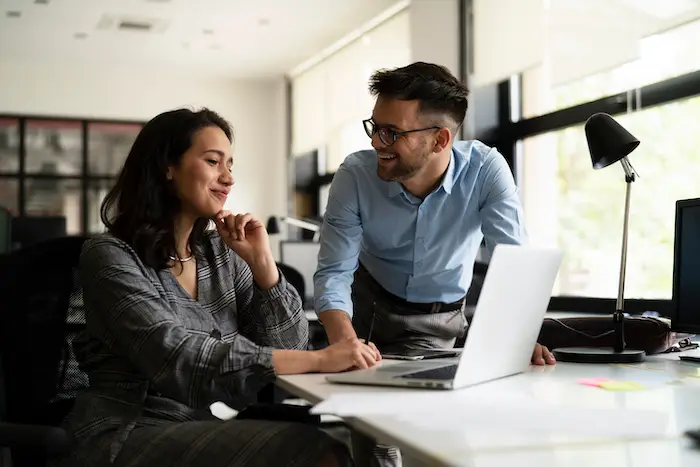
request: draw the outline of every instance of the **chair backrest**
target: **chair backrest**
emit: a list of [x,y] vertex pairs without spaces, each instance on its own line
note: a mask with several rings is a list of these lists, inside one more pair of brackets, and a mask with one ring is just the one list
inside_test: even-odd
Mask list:
[[17,423],[56,425],[65,417],[77,392],[88,386],[88,377],[79,369],[72,351],[71,341],[85,326],[85,316],[77,270],[80,253],[85,237],[65,237],[44,242],[18,250],[0,258],[0,296],[3,302],[0,311],[0,351],[5,389],[7,421]]
[[284,275],[287,280],[297,291],[303,302],[306,298],[305,282],[303,275],[295,268],[286,264],[282,263],[277,263],[277,265],[280,270]]

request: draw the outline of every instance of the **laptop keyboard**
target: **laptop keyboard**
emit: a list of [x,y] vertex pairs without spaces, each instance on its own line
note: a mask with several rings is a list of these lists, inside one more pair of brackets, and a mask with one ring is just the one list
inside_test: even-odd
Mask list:
[[418,379],[441,380],[450,380],[455,378],[457,367],[455,363],[454,365],[445,366],[421,371],[416,372],[399,376],[400,378],[411,379]]

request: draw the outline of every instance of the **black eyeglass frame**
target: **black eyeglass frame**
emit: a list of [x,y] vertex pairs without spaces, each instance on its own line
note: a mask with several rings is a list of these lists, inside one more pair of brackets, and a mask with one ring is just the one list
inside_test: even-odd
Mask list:
[[[432,126],[423,128],[401,131],[395,131],[388,127],[379,125],[370,118],[362,121],[363,127],[369,138],[373,138],[374,134],[378,134],[381,142],[390,147],[400,136],[412,133],[430,130],[440,129],[443,127],[437,126]],[[390,140],[391,141],[386,141],[385,137]]]

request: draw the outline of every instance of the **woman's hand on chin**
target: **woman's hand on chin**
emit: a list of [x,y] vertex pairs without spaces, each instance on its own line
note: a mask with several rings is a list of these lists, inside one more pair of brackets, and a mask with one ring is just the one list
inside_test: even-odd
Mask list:
[[275,285],[279,280],[278,270],[270,248],[269,238],[264,224],[250,213],[233,215],[230,211],[221,211],[215,217],[215,222],[218,233],[229,247],[241,257],[250,267],[255,280],[259,287],[267,289]]

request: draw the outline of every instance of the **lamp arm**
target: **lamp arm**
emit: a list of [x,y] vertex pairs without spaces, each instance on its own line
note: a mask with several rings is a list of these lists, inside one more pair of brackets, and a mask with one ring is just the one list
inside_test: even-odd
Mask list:
[[616,305],[616,310],[613,317],[615,332],[615,339],[614,348],[615,352],[622,352],[626,345],[624,335],[624,292],[626,277],[627,255],[629,231],[629,216],[630,210],[631,188],[632,184],[636,179],[637,174],[625,156],[621,161],[625,173],[626,189],[624,213],[623,230],[620,267],[619,278],[618,293]]
[[285,223],[292,225],[312,231],[316,232],[320,230],[320,226],[317,225],[310,222],[304,221],[299,219],[288,217],[284,217],[280,219]]

